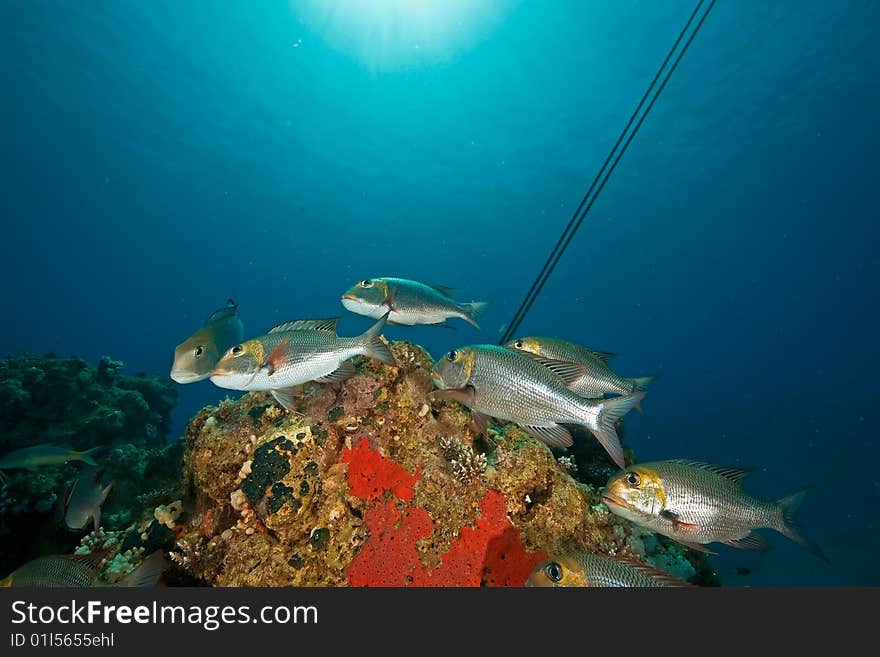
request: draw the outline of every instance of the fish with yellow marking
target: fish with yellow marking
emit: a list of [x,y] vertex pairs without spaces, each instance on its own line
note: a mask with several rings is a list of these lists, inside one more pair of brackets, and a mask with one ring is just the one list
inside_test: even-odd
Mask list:
[[754,530],[762,528],[774,529],[803,546],[822,560],[829,561],[818,546],[804,537],[793,516],[805,497],[806,490],[799,491],[776,502],[765,502],[750,496],[742,490],[741,481],[750,470],[741,468],[720,466],[684,459],[635,464],[609,480],[603,495],[603,501],[613,513],[645,528],[668,537],[694,549],[706,551],[705,544],[719,542],[742,549],[765,550],[769,547],[765,539]]
[[517,423],[527,432],[550,446],[560,448],[569,446],[574,442],[565,424],[586,426],[621,468],[625,467],[624,453],[614,423],[632,408],[644,396],[644,392],[603,400],[589,400],[578,395],[568,387],[572,376],[579,376],[579,370],[571,364],[544,365],[519,352],[494,345],[473,345],[450,351],[435,364],[431,377],[440,390],[431,393],[433,397],[457,400],[471,409],[476,423],[484,433],[488,416]]
[[34,471],[42,467],[61,465],[71,461],[81,461],[91,466],[97,465],[93,458],[96,453],[104,449],[104,446],[98,446],[85,451],[76,451],[66,446],[59,446],[52,443],[47,443],[33,446],[9,452],[0,459],[0,471],[4,470],[19,469]]
[[692,585],[665,572],[631,559],[616,558],[581,552],[575,552],[554,557],[541,563],[533,570],[525,584],[528,587],[688,587]]
[[408,279],[389,277],[362,280],[351,287],[342,297],[342,304],[349,311],[377,319],[389,311],[388,323],[394,325],[435,325],[450,326],[446,320],[452,318],[460,318],[479,329],[477,318],[485,309],[488,303],[482,302],[461,303],[451,298],[451,289],[444,286],[430,284]]
[[581,345],[556,338],[530,336],[510,341],[507,347],[530,355],[540,362],[559,361],[574,363],[582,366],[582,374],[569,386],[578,394],[587,398],[601,398],[606,394],[626,395],[645,390],[655,377],[650,376],[640,377],[623,377],[610,370],[609,363],[614,354],[595,350]]
[[213,312],[201,327],[186,340],[176,347],[170,377],[178,383],[185,384],[200,381],[208,378],[222,355],[232,346],[243,340],[243,325],[238,315],[238,305],[230,298],[224,307]]
[[164,557],[162,551],[156,551],[144,559],[142,563],[118,583],[111,585],[100,582],[98,578],[98,565],[104,556],[100,554],[82,555],[52,555],[40,557],[24,564],[0,581],[0,587],[34,587],[38,588],[59,587],[96,587],[105,586],[128,587],[149,587],[155,585],[165,565]]
[[348,338],[338,336],[336,328],[339,318],[293,321],[276,326],[263,336],[235,345],[227,351],[217,364],[210,378],[215,385],[228,389],[250,391],[269,391],[277,401],[289,410],[293,410],[296,386],[311,381],[326,383],[343,381],[356,373],[350,359],[358,355],[364,355],[390,365],[396,365],[395,360],[380,334],[387,318],[387,312],[376,324],[360,336]]

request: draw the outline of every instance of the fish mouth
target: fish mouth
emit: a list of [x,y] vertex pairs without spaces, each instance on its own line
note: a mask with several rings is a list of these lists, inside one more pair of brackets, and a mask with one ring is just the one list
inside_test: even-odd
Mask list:
[[344,300],[359,301],[359,299],[353,294],[347,293],[342,296],[343,301]]
[[616,506],[623,508],[628,508],[627,504],[620,498],[608,493],[603,493],[602,500],[606,505],[611,506],[611,505]]
[[183,370],[172,370],[170,374],[170,378],[181,385],[198,381],[208,377],[208,374],[201,375],[191,372]]

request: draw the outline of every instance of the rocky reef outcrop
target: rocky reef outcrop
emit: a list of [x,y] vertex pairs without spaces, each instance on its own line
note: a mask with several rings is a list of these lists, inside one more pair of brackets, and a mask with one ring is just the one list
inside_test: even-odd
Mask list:
[[382,366],[362,358],[356,361],[357,375],[340,384],[305,384],[296,412],[282,410],[267,393],[254,393],[201,410],[187,426],[182,483],[190,512],[176,525],[176,544],[171,556],[177,570],[198,582],[215,586],[439,586],[522,585],[533,566],[549,554],[575,550],[637,557],[696,583],[712,583],[713,577],[704,556],[640,531],[607,511],[598,491],[615,467],[592,437],[582,436],[572,454],[560,457],[513,425],[490,425],[490,437],[479,436],[467,410],[455,402],[430,401],[432,360],[424,350],[407,342],[390,344],[399,367]]

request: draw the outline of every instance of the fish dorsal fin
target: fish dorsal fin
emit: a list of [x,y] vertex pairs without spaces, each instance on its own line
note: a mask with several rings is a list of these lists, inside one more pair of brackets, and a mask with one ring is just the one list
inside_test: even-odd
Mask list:
[[233,317],[237,315],[237,310],[238,306],[231,297],[227,301],[225,306],[212,312],[206,323],[208,323],[229,317]]
[[674,576],[662,570],[629,557],[614,557],[637,571],[653,580],[663,587],[694,587],[695,585]]
[[519,352],[552,371],[563,380],[566,386],[571,386],[579,380],[586,374],[588,368],[586,364],[570,361],[553,359],[525,352]]
[[607,365],[616,355],[616,353],[591,350],[593,356]]
[[340,317],[334,317],[323,319],[305,319],[286,322],[273,327],[266,333],[268,334],[285,331],[302,330],[310,330],[331,332],[336,333],[337,325]]
[[752,471],[752,468],[743,468],[723,466],[706,463],[687,459],[674,459],[669,462],[690,466],[708,471],[725,478],[735,483],[740,483],[744,477]]
[[451,296],[455,289],[447,286],[430,283],[424,283],[429,287],[438,292],[446,296]]

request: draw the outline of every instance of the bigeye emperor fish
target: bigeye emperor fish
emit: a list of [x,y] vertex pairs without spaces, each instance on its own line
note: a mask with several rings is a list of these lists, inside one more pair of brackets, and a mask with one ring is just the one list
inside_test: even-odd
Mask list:
[[337,318],[292,321],[274,327],[265,335],[233,346],[220,359],[210,377],[213,383],[222,388],[246,391],[269,391],[276,400],[289,411],[293,409],[297,386],[310,381],[323,383],[340,382],[354,375],[356,371],[350,359],[361,354],[390,365],[397,364],[380,334],[387,319],[387,312],[380,320],[360,336],[348,338],[337,336]]
[[829,561],[820,548],[804,537],[793,516],[804,498],[807,490],[801,490],[776,502],[766,502],[747,495],[742,488],[741,481],[749,473],[748,469],[720,466],[689,460],[679,459],[634,465],[609,480],[603,495],[603,501],[613,513],[634,523],[692,548],[706,552],[704,544],[718,542],[741,549],[766,550],[769,543],[754,530],[764,528],[776,530],[804,547],[820,559]]
[[[655,377],[650,376],[629,378],[618,375],[609,369],[609,361],[615,354],[594,350],[578,344],[555,338],[530,336],[510,341],[506,347],[534,356],[539,362],[556,361],[575,363],[582,367],[582,374],[570,386],[573,391],[586,398],[601,398],[606,394],[626,395],[645,390]],[[638,405],[637,410],[642,411]]]
[[71,461],[81,461],[91,466],[97,465],[93,458],[96,453],[104,449],[104,446],[98,446],[82,452],[74,450],[66,446],[60,446],[51,443],[37,445],[13,451],[6,454],[0,459],[0,470],[22,469],[32,471],[42,467],[62,465]]
[[460,303],[451,298],[451,288],[402,278],[384,277],[363,280],[351,287],[342,297],[342,304],[348,311],[378,319],[389,311],[388,323],[394,325],[435,325],[450,326],[446,320],[453,318],[460,318],[479,329],[477,319],[487,306],[487,302]]
[[524,586],[530,587],[690,587],[694,585],[658,569],[631,559],[605,556],[581,552],[576,552],[553,557],[535,567]]
[[165,565],[164,555],[160,550],[147,556],[140,565],[128,575],[117,583],[112,585],[100,582],[98,578],[98,566],[104,555],[100,553],[87,555],[52,555],[40,557],[24,564],[0,581],[0,587],[99,587],[103,586],[126,587],[149,587],[155,585]]
[[233,300],[229,299],[224,307],[213,312],[201,327],[186,340],[176,347],[170,377],[178,383],[185,384],[203,380],[208,378],[222,355],[232,346],[243,340],[243,325],[238,316],[238,307]]
[[581,397],[568,387],[573,377],[580,376],[580,369],[569,363],[543,364],[524,354],[495,345],[474,345],[450,351],[437,362],[432,372],[433,381],[440,390],[432,393],[432,397],[457,400],[472,410],[476,424],[484,433],[488,416],[516,423],[530,434],[552,447],[568,447],[574,442],[565,424],[582,425],[590,430],[619,467],[625,468],[624,452],[614,425],[616,421],[634,407],[644,396],[644,392],[602,400],[592,400]]

